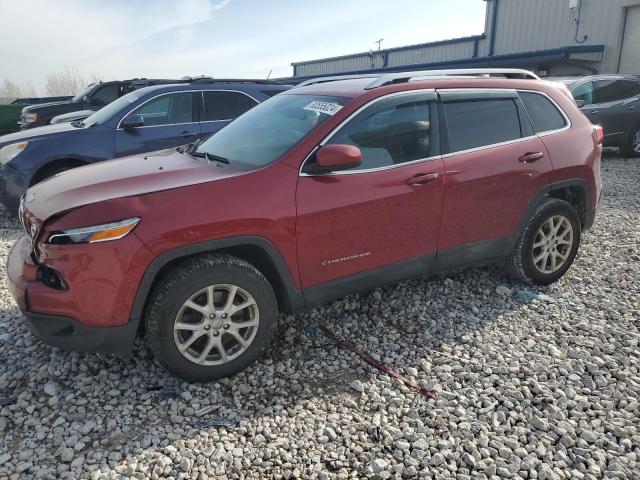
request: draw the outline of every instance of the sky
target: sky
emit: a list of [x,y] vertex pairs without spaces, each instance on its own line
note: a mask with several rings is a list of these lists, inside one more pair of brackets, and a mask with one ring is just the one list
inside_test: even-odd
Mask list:
[[291,63],[376,49],[375,41],[383,37],[382,48],[386,48],[484,33],[485,1],[478,0],[269,0],[0,0],[0,80],[7,78],[19,84],[30,82],[39,90],[43,87],[46,76],[70,68],[85,77],[96,76],[102,80],[121,79],[136,77],[177,78],[187,75],[208,75],[216,77],[266,78],[271,71],[271,78],[292,76]]

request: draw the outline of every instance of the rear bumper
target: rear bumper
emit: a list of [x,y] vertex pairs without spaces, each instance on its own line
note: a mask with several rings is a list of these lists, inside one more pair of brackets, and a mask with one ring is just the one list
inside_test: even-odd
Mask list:
[[114,327],[88,327],[68,317],[42,314],[33,312],[23,311],[25,318],[30,329],[36,337],[48,345],[65,350],[109,354],[115,355],[122,358],[126,358],[130,355],[137,331],[137,322],[130,322],[126,325]]
[[588,230],[593,226],[597,212],[599,208],[601,197],[601,192],[599,192],[597,202],[595,208],[587,210],[587,212],[585,212],[583,230]]

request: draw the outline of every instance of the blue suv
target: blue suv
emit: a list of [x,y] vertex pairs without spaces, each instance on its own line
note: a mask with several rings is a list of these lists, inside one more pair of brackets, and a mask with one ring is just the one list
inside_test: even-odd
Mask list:
[[87,164],[120,157],[185,145],[212,134],[249,109],[275,95],[290,88],[272,81],[252,80],[217,80],[206,84],[192,84],[158,85],[139,89],[123,96],[81,121],[45,126],[0,137],[0,201],[10,210],[16,210],[21,196],[30,186],[63,171]]

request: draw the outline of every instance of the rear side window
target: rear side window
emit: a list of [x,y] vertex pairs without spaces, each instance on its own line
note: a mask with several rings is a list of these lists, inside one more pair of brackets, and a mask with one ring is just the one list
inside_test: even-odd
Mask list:
[[204,112],[202,121],[208,121],[229,120],[234,119],[255,106],[257,102],[245,94],[237,92],[215,91],[204,91]]
[[621,100],[640,95],[640,83],[630,80],[595,80],[594,97],[594,103],[604,103]]
[[468,100],[445,103],[444,107],[448,132],[449,146],[449,151],[453,152],[466,150],[499,143],[522,138],[520,119],[515,101],[511,98],[504,99]]
[[541,94],[530,92],[519,92],[520,97],[537,133],[562,129],[567,125],[565,118],[554,104],[545,96]]
[[106,105],[116,100],[120,95],[120,84],[110,84],[98,89],[91,99],[93,104],[99,106]]

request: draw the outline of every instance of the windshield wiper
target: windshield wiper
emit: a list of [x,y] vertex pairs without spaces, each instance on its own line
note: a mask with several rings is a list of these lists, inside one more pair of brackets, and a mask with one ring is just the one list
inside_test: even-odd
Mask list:
[[197,158],[206,158],[209,162],[213,162],[214,161],[226,164],[230,164],[230,162],[227,158],[206,152],[192,151],[194,152],[190,152],[190,155]]

